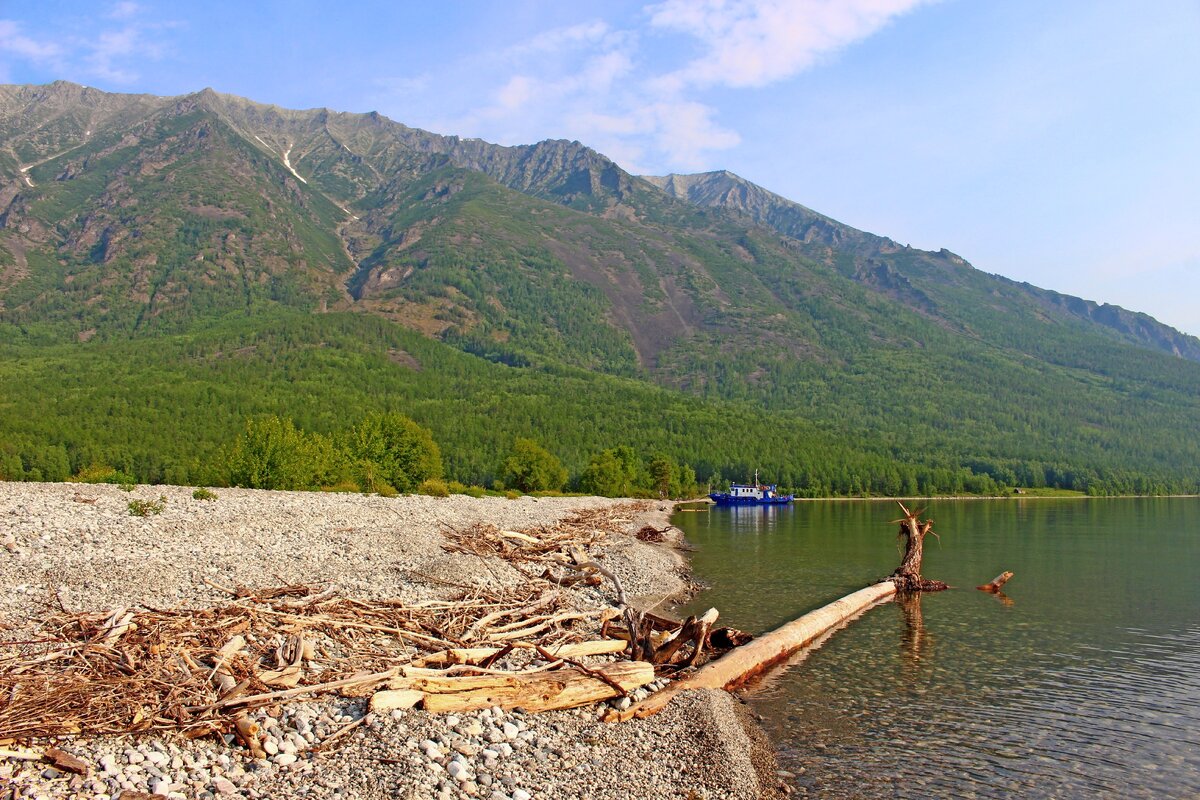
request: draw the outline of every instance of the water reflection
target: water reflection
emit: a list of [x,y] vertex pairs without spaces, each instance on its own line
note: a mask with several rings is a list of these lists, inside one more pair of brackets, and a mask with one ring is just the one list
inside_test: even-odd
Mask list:
[[[751,701],[781,749],[781,765],[794,773],[797,793],[825,797],[1200,797],[1200,536],[1200,500],[1126,500],[1095,502],[936,502],[930,509],[942,534],[942,547],[926,551],[925,574],[964,587],[975,587],[1006,568],[1017,574],[994,598],[969,588],[921,596],[874,609],[803,657],[803,663],[765,682]],[[763,631],[887,574],[898,563],[891,542],[894,507],[875,503],[808,503],[777,513],[682,514],[676,520],[699,550],[693,556],[697,575],[713,585],[696,603],[719,608],[729,625]]]
[[923,656],[932,654],[933,636],[926,631],[921,604],[923,594],[919,592],[903,592],[896,595],[895,604],[902,614],[903,622],[901,634],[901,651],[905,665],[914,671],[919,666]]

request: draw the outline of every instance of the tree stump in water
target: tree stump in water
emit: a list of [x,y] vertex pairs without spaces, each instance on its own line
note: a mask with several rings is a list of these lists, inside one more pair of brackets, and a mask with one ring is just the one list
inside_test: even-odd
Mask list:
[[898,592],[940,591],[949,588],[945,582],[925,579],[921,575],[924,537],[932,532],[933,520],[927,520],[923,522],[919,518],[924,509],[911,512],[898,500],[898,504],[906,516],[897,521],[900,525],[898,537],[904,539],[905,545],[904,557],[900,565],[889,578],[895,585]]

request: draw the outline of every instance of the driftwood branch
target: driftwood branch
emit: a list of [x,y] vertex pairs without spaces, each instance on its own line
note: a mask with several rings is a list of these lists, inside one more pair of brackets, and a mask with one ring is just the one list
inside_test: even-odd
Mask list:
[[998,593],[1001,589],[1013,576],[1012,571],[1004,571],[988,583],[977,586],[979,590],[991,593]]

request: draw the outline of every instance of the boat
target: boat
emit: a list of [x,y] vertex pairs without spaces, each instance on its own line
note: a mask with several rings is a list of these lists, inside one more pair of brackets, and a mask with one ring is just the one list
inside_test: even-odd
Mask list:
[[791,494],[779,495],[775,484],[766,485],[758,483],[758,474],[756,470],[754,483],[750,484],[731,483],[728,492],[709,493],[709,497],[717,506],[768,505],[781,505],[791,503],[795,496]]

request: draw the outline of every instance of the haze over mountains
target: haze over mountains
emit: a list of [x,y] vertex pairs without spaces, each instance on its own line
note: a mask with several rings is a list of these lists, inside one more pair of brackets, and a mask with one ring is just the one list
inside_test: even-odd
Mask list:
[[[726,172],[637,178],[579,142],[549,141],[514,148],[427,133],[373,114],[287,110],[209,91],[171,98],[113,94],[60,82],[48,86],[0,86],[0,338],[14,354],[53,353],[59,368],[139,342],[177,342],[235,324],[249,342],[255,321],[323,315],[387,320],[378,337],[410,336],[390,324],[497,365],[576,380],[612,388],[612,376],[716,414],[758,417],[748,428],[776,438],[775,446],[756,445],[735,463],[692,442],[713,432],[648,416],[607,433],[584,402],[563,425],[594,431],[572,439],[562,457],[575,469],[590,451],[622,443],[671,449],[709,473],[763,460],[801,485],[833,441],[914,469],[935,464],[1012,484],[1018,465],[1055,464],[1056,483],[1113,487],[1124,472],[1163,487],[1192,486],[1200,459],[1200,341],[1136,312],[1071,297],[981,272],[953,253],[919,251],[839,223]],[[539,430],[535,419],[478,442],[485,454],[459,461],[471,480],[489,479],[487,460],[513,435]],[[51,437],[75,456],[87,444],[9,417],[10,436],[27,441]],[[413,354],[391,342],[383,362],[417,392]],[[429,386],[435,370],[464,362],[435,348],[420,367]],[[452,438],[433,397],[413,415]],[[248,401],[226,411],[212,436],[225,435],[239,412],[263,409]],[[272,359],[262,347],[254,351],[268,373]],[[348,381],[330,362],[324,379]],[[871,488],[874,475],[859,475],[859,490]],[[782,418],[791,426],[785,435],[772,432]]]

